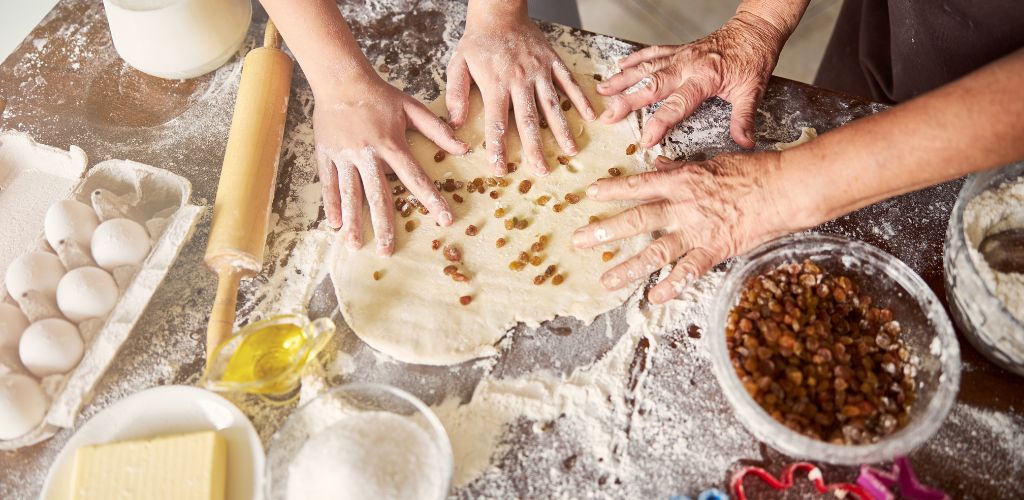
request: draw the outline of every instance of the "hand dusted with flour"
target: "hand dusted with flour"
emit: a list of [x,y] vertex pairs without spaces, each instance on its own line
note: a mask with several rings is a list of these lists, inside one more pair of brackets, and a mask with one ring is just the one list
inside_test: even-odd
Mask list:
[[[597,117],[589,102],[567,67],[534,22],[527,17],[526,1],[488,2],[472,0],[468,10],[465,34],[459,43],[447,69],[447,88],[446,103],[452,126],[461,127],[469,117],[469,92],[474,81],[482,94],[488,162],[494,175],[506,174],[509,154],[507,148],[508,117],[510,105],[514,113],[520,141],[523,147],[523,163],[540,175],[545,175],[552,169],[544,153],[542,129],[549,127],[564,154],[572,155],[578,154],[579,148],[564,113],[573,105],[587,121]],[[563,101],[555,87],[556,82],[568,98]]]
[[736,15],[721,28],[705,37],[690,43],[672,46],[651,46],[631,54],[618,63],[623,71],[597,87],[601,94],[613,97],[601,120],[612,122],[620,120],[629,113],[660,101],[662,105],[645,124],[640,145],[649,146],[659,143],[674,126],[693,114],[699,105],[711,97],[717,96],[733,104],[730,137],[743,148],[754,148],[755,114],[784,43],[795,28],[807,2],[795,2],[792,8],[780,9],[755,2],[739,7]]
[[[395,255],[386,259],[366,249],[354,250],[337,239],[334,246],[332,275],[342,312],[351,329],[370,346],[403,362],[435,365],[454,364],[497,353],[494,344],[519,322],[533,326],[557,316],[573,316],[587,322],[622,303],[636,287],[623,288],[613,293],[604,291],[597,280],[603,269],[638,251],[648,240],[643,237],[581,251],[571,247],[571,229],[629,206],[623,203],[599,204],[583,198],[584,187],[615,169],[629,175],[645,168],[641,153],[626,154],[627,146],[635,140],[636,132],[627,122],[611,125],[586,122],[573,107],[566,111],[568,126],[581,150],[573,159],[561,155],[549,135],[544,154],[556,168],[548,176],[538,178],[533,171],[518,166],[526,155],[514,134],[509,137],[508,159],[514,172],[502,178],[479,177],[491,151],[479,147],[485,136],[481,96],[475,92],[470,97],[468,118],[458,135],[475,149],[463,157],[446,156],[424,137],[414,134],[409,141],[413,155],[438,182],[459,223],[449,228],[437,227],[399,185],[392,186],[399,216]],[[440,99],[431,106],[440,107]]]
[[389,85],[374,74],[366,86],[353,89],[343,85],[332,87],[317,95],[313,117],[318,167],[322,183],[325,212],[330,226],[344,228],[347,243],[354,248],[360,248],[365,241],[363,204],[368,205],[377,251],[388,256],[394,249],[395,224],[392,199],[385,175],[393,172],[423,203],[438,223],[447,226],[453,222],[452,212],[418,162],[410,153],[404,139],[407,129],[416,129],[451,153],[462,154],[468,147],[456,138],[446,124],[417,101]]
[[452,213],[408,150],[404,135],[408,129],[415,129],[452,154],[463,154],[469,147],[457,139],[448,125],[417,100],[404,94],[383,80],[369,64],[333,0],[308,0],[298,7],[288,0],[261,0],[273,18],[308,79],[315,98],[313,117],[318,174],[321,181],[324,210],[329,225],[336,229],[345,227],[346,241],[352,248],[360,248],[364,242],[364,204],[368,205],[378,254],[389,255],[394,251],[394,218],[390,208],[392,203],[385,176],[394,172],[422,202],[440,225],[450,225],[453,220]]
[[673,271],[649,292],[648,298],[658,305],[673,298],[716,264],[731,256],[743,253],[768,240],[800,228],[791,225],[786,198],[786,186],[774,181],[779,167],[779,154],[775,152],[759,152],[750,154],[729,153],[701,162],[676,162],[660,156],[655,165],[656,171],[633,176],[602,179],[587,188],[587,196],[596,201],[614,201],[633,200],[642,204],[600,221],[594,221],[574,233],[572,241],[580,249],[657,231],[664,233],[640,253],[605,273],[600,280],[610,291],[629,285],[672,263]]

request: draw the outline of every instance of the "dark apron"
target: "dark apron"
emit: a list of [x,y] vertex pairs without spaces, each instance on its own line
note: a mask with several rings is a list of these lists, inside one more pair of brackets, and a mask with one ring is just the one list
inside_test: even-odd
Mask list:
[[[531,18],[538,19],[549,22],[557,23],[577,28],[581,28],[581,24],[579,12],[576,0],[528,0],[528,11]],[[468,0],[461,0],[464,4]]]
[[534,18],[578,28],[582,27],[581,26],[580,16],[576,0],[528,0],[529,15]]
[[886,103],[899,103],[943,85],[1024,47],[1024,0],[845,0],[814,84]]

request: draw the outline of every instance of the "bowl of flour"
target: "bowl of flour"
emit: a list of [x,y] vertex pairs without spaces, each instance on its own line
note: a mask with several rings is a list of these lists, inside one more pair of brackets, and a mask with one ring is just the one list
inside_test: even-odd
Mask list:
[[359,499],[443,499],[447,496],[452,474],[452,455],[450,443],[442,425],[430,409],[412,395],[393,387],[375,384],[351,384],[332,389],[297,409],[271,440],[268,454],[265,491],[268,499],[278,500]]
[[950,218],[944,251],[945,288],[954,319],[967,339],[983,354],[996,364],[1019,375],[1024,375],[1024,274],[1015,272],[1000,272],[992,268],[978,249],[982,241],[988,236],[1005,231],[1024,227],[1024,162],[970,176],[964,184]]

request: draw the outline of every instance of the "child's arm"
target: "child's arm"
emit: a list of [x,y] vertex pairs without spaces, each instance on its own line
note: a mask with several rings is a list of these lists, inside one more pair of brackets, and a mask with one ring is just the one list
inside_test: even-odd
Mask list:
[[543,116],[563,151],[568,155],[576,155],[578,149],[563,114],[560,97],[556,89],[556,83],[585,119],[593,120],[595,116],[593,109],[566,66],[552,48],[535,23],[527,17],[527,0],[470,0],[465,32],[448,66],[446,100],[452,125],[458,127],[466,121],[470,87],[475,82],[483,96],[486,142],[494,175],[504,175],[506,171],[506,134],[509,109],[513,109],[523,149],[523,162],[541,176],[550,170],[544,155],[539,123]]
[[451,154],[463,154],[469,148],[456,137],[449,126],[415,99],[404,94],[381,79],[371,67],[333,0],[261,0],[309,80],[315,98],[315,107],[313,116],[316,150],[326,217],[332,228],[347,228],[346,242],[354,249],[363,245],[362,204],[368,202],[379,254],[391,254],[394,248],[394,216],[392,196],[385,175],[392,170],[415,197],[423,201],[440,225],[448,226],[453,222],[452,211],[426,174],[409,152],[406,137],[406,129],[415,128]]

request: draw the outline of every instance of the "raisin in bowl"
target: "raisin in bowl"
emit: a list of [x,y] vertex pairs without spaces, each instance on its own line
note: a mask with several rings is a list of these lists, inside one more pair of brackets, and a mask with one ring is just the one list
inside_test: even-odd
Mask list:
[[728,272],[716,297],[711,319],[711,348],[715,375],[738,418],[757,439],[790,456],[824,462],[851,465],[884,461],[911,451],[936,433],[955,402],[960,380],[960,351],[951,323],[938,298],[913,270],[895,257],[862,242],[818,234],[801,234],[772,241],[739,258]]

